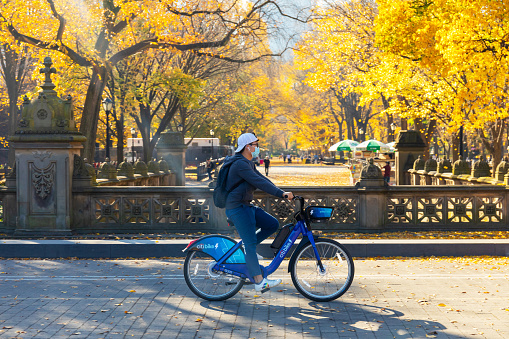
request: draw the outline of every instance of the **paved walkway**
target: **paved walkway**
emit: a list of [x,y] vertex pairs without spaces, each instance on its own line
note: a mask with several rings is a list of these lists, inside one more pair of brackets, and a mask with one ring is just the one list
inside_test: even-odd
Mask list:
[[0,337],[39,338],[233,338],[388,338],[509,338],[509,272],[509,258],[487,259],[431,259],[403,260],[356,260],[356,277],[349,291],[338,300],[326,303],[312,302],[297,293],[285,268],[281,268],[273,275],[283,278],[283,285],[259,296],[247,285],[235,297],[223,302],[208,302],[194,296],[187,287],[182,276],[182,260],[116,260],[104,261],[82,260],[0,260]]
[[[270,175],[290,175],[298,177],[307,177],[311,176],[324,174],[337,175],[339,172],[348,171],[348,167],[341,165],[330,166],[324,165],[280,165],[276,166],[270,166]],[[206,186],[211,182],[208,180],[197,181],[186,177],[186,186]],[[263,166],[259,166],[258,169],[261,173],[264,173]]]

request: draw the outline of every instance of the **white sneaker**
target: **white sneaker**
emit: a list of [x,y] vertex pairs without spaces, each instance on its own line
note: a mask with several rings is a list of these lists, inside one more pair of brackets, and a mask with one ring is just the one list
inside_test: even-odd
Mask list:
[[262,292],[280,284],[282,281],[283,280],[279,279],[270,280],[266,278],[264,278],[260,283],[256,284],[255,285],[255,290],[258,292],[262,291]]
[[264,257],[257,253],[256,252],[257,256],[258,261],[259,260],[263,260],[264,258]]

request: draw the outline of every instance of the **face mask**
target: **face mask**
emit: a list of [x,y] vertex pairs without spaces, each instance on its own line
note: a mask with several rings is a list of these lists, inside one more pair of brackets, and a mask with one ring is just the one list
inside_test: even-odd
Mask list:
[[254,158],[258,156],[260,152],[260,151],[259,147],[256,147],[254,152],[251,152],[253,157]]

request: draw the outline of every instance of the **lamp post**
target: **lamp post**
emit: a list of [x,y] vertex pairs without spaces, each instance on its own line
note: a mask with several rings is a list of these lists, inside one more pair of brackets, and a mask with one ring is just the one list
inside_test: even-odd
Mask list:
[[395,137],[394,133],[396,129],[396,124],[392,123],[391,122],[390,127],[391,131],[392,139],[391,141],[395,141]]
[[177,127],[177,131],[181,133],[183,132],[183,125],[181,124],[180,123]]
[[363,140],[364,138],[364,131],[362,127],[360,128],[359,129],[359,134],[361,138],[361,141],[365,141]]
[[211,158],[214,159],[214,147],[213,143],[214,139],[214,130],[212,129],[210,130],[211,140],[211,147],[212,145],[211,152]]
[[133,165],[135,161],[134,160],[135,155],[134,150],[134,139],[136,138],[137,134],[135,129],[134,127],[129,131],[131,131],[132,143],[132,144],[131,150],[132,160]]
[[110,159],[110,138],[109,119],[109,115],[111,111],[113,104],[112,100],[108,97],[107,97],[103,100],[102,104],[106,114],[106,158]]

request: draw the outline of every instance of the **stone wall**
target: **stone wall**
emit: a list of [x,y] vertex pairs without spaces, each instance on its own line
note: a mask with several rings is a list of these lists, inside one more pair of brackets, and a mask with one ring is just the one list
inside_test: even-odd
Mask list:
[[[506,158],[498,165],[495,171],[495,177],[491,176],[492,171],[488,163],[482,158],[472,164],[464,160],[460,157],[453,165],[447,159],[439,161],[435,166],[422,167],[418,159],[414,164],[414,168],[407,171],[411,178],[411,184],[424,186],[427,185],[465,185],[469,186],[478,185],[485,185],[504,186],[509,185],[509,177],[508,173],[509,163]],[[434,160],[429,159],[426,164]]]
[[[313,229],[325,231],[341,231],[373,232],[411,230],[506,230],[509,219],[508,212],[509,193],[505,187],[493,185],[461,186],[409,186],[364,187],[292,188],[294,193],[305,197],[308,204],[335,206],[333,218],[325,223],[313,224]],[[234,230],[227,225],[223,209],[217,209],[212,203],[212,189],[195,187],[96,187],[74,188],[71,230],[75,234],[172,233],[197,233],[201,232],[220,233],[230,233]],[[254,204],[263,208],[278,219],[281,225],[291,222],[294,210],[293,203],[257,191]],[[15,194],[12,189],[0,187],[0,202],[3,218],[0,222],[0,233],[12,234],[15,228],[11,207],[15,205]]]

